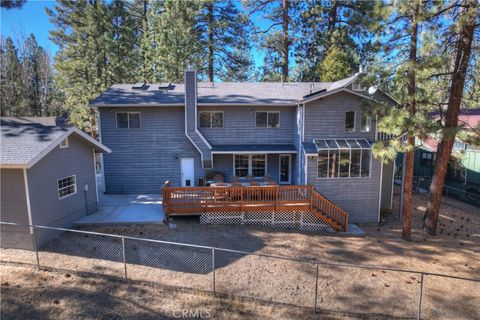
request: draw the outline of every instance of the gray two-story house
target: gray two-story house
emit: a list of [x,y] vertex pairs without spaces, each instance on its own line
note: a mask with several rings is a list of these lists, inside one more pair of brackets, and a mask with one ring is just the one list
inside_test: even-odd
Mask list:
[[385,99],[394,103],[393,99],[379,90],[372,94],[360,87],[358,74],[336,82],[294,83],[211,83],[197,82],[196,70],[186,70],[184,84],[115,84],[90,103],[98,112],[99,135],[102,141],[112,149],[112,153],[103,157],[103,171],[107,193],[160,193],[163,181],[170,180],[175,186],[195,186],[204,184],[209,173],[221,173],[228,182],[231,176],[261,178],[268,174],[279,184],[310,184],[349,214],[351,222],[378,222],[381,210],[391,206],[393,167],[385,165],[373,158],[370,147],[380,134],[376,131],[376,119],[364,111],[363,102],[375,99]]

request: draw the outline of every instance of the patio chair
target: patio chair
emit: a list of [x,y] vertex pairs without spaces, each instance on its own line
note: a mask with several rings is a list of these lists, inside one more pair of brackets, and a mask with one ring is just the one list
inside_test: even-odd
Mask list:
[[272,181],[272,176],[270,174],[266,174],[263,176],[264,182]]
[[239,187],[243,186],[242,185],[242,183],[238,180],[234,181],[236,180],[232,181],[232,186]]
[[251,181],[249,181],[249,185],[252,186],[259,186],[259,183],[257,181],[253,180]]
[[254,176],[252,175],[247,175],[246,177],[247,181],[251,182],[254,181],[255,181],[254,178]]
[[267,184],[265,185],[274,186],[278,184],[273,180],[268,180],[265,182]]
[[236,175],[232,175],[230,178],[233,184],[233,182],[238,182],[240,181],[238,176]]

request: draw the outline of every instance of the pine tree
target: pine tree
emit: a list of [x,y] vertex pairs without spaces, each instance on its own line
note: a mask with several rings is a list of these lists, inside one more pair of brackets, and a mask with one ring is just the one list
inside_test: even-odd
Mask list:
[[12,39],[8,36],[5,40],[2,36],[1,43],[1,48],[0,81],[1,103],[0,110],[2,116],[11,115],[19,115],[23,112],[20,109],[23,93],[23,84],[21,83],[22,73],[20,61],[17,50]]
[[[250,15],[260,14],[268,21],[268,25],[262,29],[257,29],[256,33],[259,44],[265,51],[265,56],[262,79],[269,81],[280,78],[284,81],[288,81],[290,76],[290,63],[289,59],[292,51],[291,45],[294,41],[295,25],[300,8],[300,1],[296,0],[248,0],[245,2]],[[281,72],[276,71],[279,66]]]
[[[372,41],[384,15],[379,1],[367,0],[339,1],[340,0],[329,1],[318,0],[303,3],[301,16],[299,15],[297,23],[301,35],[298,39],[295,50],[298,76],[302,81],[317,81],[321,79],[331,79],[331,77],[322,75],[318,72],[341,67],[337,72],[337,76],[351,75],[352,70],[358,70],[360,63],[366,64],[372,57],[375,52]],[[339,57],[342,61],[339,65],[333,55]],[[335,62],[335,65],[328,65]]]
[[426,213],[424,221],[424,231],[431,235],[436,235],[436,231],[442,194],[446,173],[451,156],[456,134],[458,130],[458,118],[465,86],[465,81],[472,53],[472,44],[474,40],[475,28],[479,27],[479,5],[477,0],[464,0],[459,2],[460,9],[456,19],[457,23],[456,28],[451,29],[447,37],[451,39],[452,33],[455,40],[455,59],[451,76],[446,114],[445,115],[445,124],[442,129],[441,140],[437,149],[437,159],[434,170],[430,187]]
[[194,66],[198,69],[201,69],[201,49],[199,43],[200,35],[195,24],[195,18],[198,14],[199,6],[198,2],[166,0],[162,3],[162,12],[155,27],[157,31],[155,38],[156,57],[155,64],[158,69],[158,77],[164,81],[179,82],[183,82],[184,71],[190,64]]
[[197,27],[201,35],[201,47],[205,48],[204,56],[206,73],[209,81],[213,82],[216,77],[221,80],[233,80],[249,78],[245,71],[250,69],[252,63],[252,59],[249,51],[250,47],[250,25],[248,17],[237,8],[233,0],[209,0],[203,2],[197,19]]

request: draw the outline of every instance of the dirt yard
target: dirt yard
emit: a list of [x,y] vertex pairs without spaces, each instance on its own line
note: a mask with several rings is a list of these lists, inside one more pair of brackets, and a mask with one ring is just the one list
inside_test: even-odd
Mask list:
[[[179,249],[136,241],[126,242],[128,276],[132,283],[129,288],[120,282],[110,282],[103,275],[122,276],[124,271],[118,251],[119,243],[109,243],[103,239],[64,238],[65,244],[76,243],[69,256],[52,250],[40,254],[41,265],[50,267],[50,271],[33,272],[31,265],[35,262],[31,253],[19,250],[2,250],[1,261],[15,261],[25,264],[20,268],[7,263],[1,267],[2,298],[2,315],[6,318],[37,318],[52,317],[60,319],[80,318],[143,318],[154,317],[175,318],[173,311],[177,308],[209,308],[211,318],[309,318],[313,312],[293,306],[313,307],[316,265],[222,252],[216,252],[216,291],[228,296],[256,298],[256,302],[211,298],[209,294],[167,290],[151,283],[198,289],[203,292],[211,290],[211,254],[201,249],[185,253],[185,248]],[[405,269],[480,279],[480,209],[471,207],[462,210],[447,206],[442,207],[438,237],[424,236],[420,229],[425,199],[417,195],[414,199],[413,242],[401,241],[401,225],[393,214],[385,216],[381,226],[361,226],[367,233],[362,237],[251,226],[224,226],[201,225],[194,219],[173,219],[177,227],[174,231],[162,225],[142,226],[91,227],[86,230],[218,247],[304,259],[311,261],[344,263]],[[322,313],[315,316],[325,318],[386,317],[413,318],[416,312],[420,278],[418,274],[320,265],[317,306]],[[445,319],[458,318],[471,319],[480,318],[480,283],[427,276],[425,280],[425,297],[422,313],[425,318]],[[101,277],[90,279],[82,275],[81,271],[92,271]],[[285,303],[288,307],[263,304],[258,301],[273,301]]]

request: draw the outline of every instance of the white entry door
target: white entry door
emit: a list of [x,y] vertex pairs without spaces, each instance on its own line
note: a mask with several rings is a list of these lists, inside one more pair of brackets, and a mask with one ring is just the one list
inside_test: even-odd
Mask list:
[[183,187],[194,186],[194,159],[192,158],[181,158],[181,186]]
[[291,170],[292,172],[291,165],[291,155],[280,155],[279,158],[279,168],[280,184],[290,184],[291,182]]

